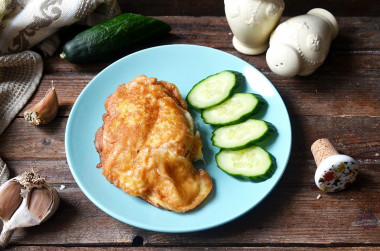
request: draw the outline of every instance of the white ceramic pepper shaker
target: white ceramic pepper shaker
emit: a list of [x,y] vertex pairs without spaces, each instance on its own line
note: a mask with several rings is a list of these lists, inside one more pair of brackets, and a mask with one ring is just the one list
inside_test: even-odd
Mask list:
[[278,23],[284,9],[284,0],[224,0],[226,17],[230,27],[234,36],[232,41],[235,49],[242,53],[250,55],[256,55],[262,53],[268,49],[268,42],[270,34]]
[[338,25],[334,16],[326,10],[319,8],[310,10],[306,15],[297,16],[289,19],[278,26],[273,32],[270,39],[269,46],[266,56],[267,63],[270,68],[275,74],[286,77],[291,77],[296,75],[305,76],[312,74],[324,61],[328,53],[332,41],[337,36],[338,30]]
[[327,138],[319,139],[312,144],[311,148],[317,167],[314,178],[315,182],[319,189],[325,192],[336,192],[344,189],[354,182],[356,178],[359,171],[358,165],[356,161],[352,157],[345,155],[339,154]]

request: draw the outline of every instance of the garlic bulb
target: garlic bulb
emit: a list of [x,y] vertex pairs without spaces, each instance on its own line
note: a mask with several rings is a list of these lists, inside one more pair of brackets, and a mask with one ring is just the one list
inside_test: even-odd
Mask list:
[[52,216],[57,209],[59,204],[59,196],[55,189],[45,181],[45,179],[36,174],[32,171],[25,172],[21,175],[9,180],[0,187],[0,217],[3,222],[3,229],[0,236],[0,247],[6,247],[15,230],[19,228],[29,227],[38,225]]
[[40,101],[31,107],[27,109],[24,113],[24,118],[31,124],[35,125],[46,124],[50,122],[56,117],[59,105],[58,100],[58,98],[56,94],[54,85],[52,85],[52,86],[47,92],[44,98]]

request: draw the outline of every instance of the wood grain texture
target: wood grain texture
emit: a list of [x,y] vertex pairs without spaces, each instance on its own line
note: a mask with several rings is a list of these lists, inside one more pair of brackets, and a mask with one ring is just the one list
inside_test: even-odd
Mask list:
[[[171,24],[173,29],[170,35],[156,42],[131,48],[131,52],[157,45],[181,43],[188,43],[208,46],[220,49],[239,57],[251,64],[268,77],[279,91],[289,107],[295,107],[289,109],[290,114],[299,115],[366,116],[380,116],[377,108],[380,104],[380,91],[378,87],[378,80],[380,76],[380,62],[379,58],[380,52],[380,18],[354,17],[356,18],[339,17],[338,21],[341,28],[340,33],[332,45],[331,51],[325,62],[313,75],[306,77],[283,78],[272,73],[266,64],[265,55],[251,56],[244,55],[234,50],[231,41],[232,37],[225,19],[221,17],[177,17],[157,17]],[[59,116],[68,116],[70,110],[78,95],[93,77],[112,62],[92,63],[84,65],[76,65],[60,59],[58,55],[46,60],[43,77],[38,91],[30,101],[29,106],[42,99],[54,80],[60,102]],[[334,102],[334,106],[330,106],[331,102]]]
[[[324,65],[313,75],[308,77],[296,77],[288,79],[280,77],[270,72],[266,65],[265,56],[258,56],[254,58],[246,58],[246,61],[250,63],[262,72],[275,86],[284,100],[291,115],[308,115],[355,116],[380,116],[378,109],[380,102],[380,90],[378,87],[378,80],[380,76],[380,60],[378,55],[370,55],[352,54],[350,55],[341,55],[328,58]],[[58,116],[68,116],[74,102],[83,89],[96,75],[96,73],[77,72],[76,74],[69,74],[65,72],[57,72],[44,75],[38,90],[25,109],[41,100],[51,85],[51,81],[54,81],[60,105]],[[345,66],[347,73],[341,70],[340,66]],[[365,69],[369,65],[374,69]],[[131,81],[127,78],[125,82]],[[23,114],[22,110],[19,117]],[[334,103],[333,107],[330,102]]]
[[[169,35],[156,41],[154,41],[137,46],[131,48],[130,52],[132,52],[152,46],[177,43],[182,44],[186,43],[209,46],[215,48],[225,50],[230,53],[234,52],[235,55],[241,57],[245,60],[258,58],[261,56],[247,56],[235,51],[231,43],[232,36],[230,28],[229,28],[225,17],[212,17],[208,16],[204,17],[178,16],[152,16],[166,22],[171,25],[172,29]],[[330,54],[372,54],[379,55],[380,51],[380,36],[379,32],[380,26],[380,17],[339,17],[338,15],[337,19],[339,27],[339,33],[336,39],[333,41]],[[45,73],[54,73],[63,72],[73,74],[80,72],[98,72],[110,64],[114,59],[107,62],[91,63],[83,65],[74,65],[64,60],[60,60],[58,54],[54,57],[46,60],[44,70]],[[63,39],[74,36],[75,32],[67,32],[62,35]],[[289,16],[281,17],[281,22],[287,20]],[[125,56],[125,54],[119,56]]]
[[[265,62],[265,55],[247,56],[236,52],[231,44],[232,34],[223,15],[223,1],[208,0],[197,3],[188,0],[180,1],[169,0],[164,3],[158,1],[142,0],[133,2],[119,0],[123,10],[154,16],[172,25],[172,32],[165,38],[131,48],[130,53],[153,46],[168,44],[194,44],[212,47],[228,52],[250,63],[263,73],[276,87],[284,100],[290,114],[293,138],[292,153],[285,173],[277,186],[262,203],[238,219],[216,228],[200,232],[181,234],[166,234],[139,229],[117,221],[100,210],[80,190],[70,172],[65,155],[64,136],[68,115],[79,94],[92,78],[113,61],[80,65],[75,65],[59,59],[58,54],[44,61],[44,74],[39,88],[29,102],[29,106],[41,99],[54,81],[60,102],[59,116],[50,124],[39,127],[31,126],[19,115],[0,138],[0,155],[8,164],[12,177],[32,168],[47,179],[57,190],[61,198],[61,204],[56,214],[47,222],[39,226],[17,231],[11,241],[10,250],[124,250],[143,245],[143,250],[159,249],[166,250],[217,250],[221,249],[242,250],[379,250],[380,246],[380,98],[379,82],[380,78],[380,22],[378,3],[372,0],[303,1],[287,0],[284,21],[291,15],[302,14],[313,7],[323,7],[339,15],[338,20],[340,31],[324,64],[311,76],[286,79],[272,73]],[[328,137],[339,152],[354,157],[359,162],[360,174],[352,187],[340,193],[324,194],[314,184],[315,165],[310,149],[311,144],[320,137]]]
[[[292,245],[298,244],[319,245],[340,245],[344,243],[353,245],[374,244],[380,245],[379,233],[380,202],[375,200],[380,196],[380,180],[376,173],[376,165],[364,165],[363,169],[357,182],[349,189],[341,193],[331,194],[323,194],[321,198],[317,199],[318,194],[322,193],[314,185],[312,177],[315,169],[314,165],[301,165],[294,163],[290,163],[283,178],[275,189],[262,203],[246,214],[234,221],[213,229],[194,233],[178,234],[170,234],[160,233],[143,230],[129,226],[114,219],[105,214],[88,200],[79,189],[75,183],[69,184],[62,190],[58,189],[61,200],[61,204],[56,214],[46,223],[36,227],[17,231],[12,240],[12,244],[45,245],[71,245],[75,244],[88,245],[132,245],[133,239],[137,236],[141,237],[145,246],[192,246],[196,245],[203,246],[231,246],[235,245],[242,246],[287,244]],[[58,187],[61,183],[53,184]]]
[[[230,247],[226,248],[218,247],[204,247],[200,246],[186,247],[164,246],[166,247],[143,247],[137,246],[139,251],[148,251],[155,250],[162,251],[169,250],[173,251],[178,250],[190,251],[215,250],[232,250],[265,251],[315,251],[326,250],[326,247],[276,247],[268,245],[265,247]],[[77,250],[82,251],[102,251],[106,250],[109,251],[132,250],[136,250],[136,246],[121,246],[123,247],[114,246],[96,247],[98,246],[84,247],[68,247],[56,246],[29,246],[25,247],[21,246],[16,246],[9,248],[9,250],[20,251],[24,250],[33,251],[46,251],[50,250],[65,251]],[[329,247],[328,251],[329,250],[336,251],[369,251],[378,250],[378,248],[369,246],[358,246],[354,247]]]
[[[175,0],[157,1],[145,0],[134,1],[118,0],[123,12],[133,12],[148,15],[168,15],[205,16],[220,16],[224,15],[224,6],[223,1],[217,0],[197,0],[199,1],[183,0],[181,1]],[[284,15],[294,16],[304,14],[312,8],[324,8],[338,16],[379,16],[380,10],[378,3],[374,0],[336,0],[334,1],[322,0],[300,1],[294,0],[285,0],[285,6]]]
[[[295,158],[304,161],[308,161],[312,160],[310,149],[311,144],[320,137],[328,137],[338,151],[363,161],[373,164],[380,163],[380,134],[378,133],[380,128],[380,117],[337,117],[315,116],[291,116],[293,139],[293,143],[292,152]],[[65,126],[67,122],[67,118],[57,118],[50,124],[38,127],[30,125],[22,118],[17,118],[12,123],[0,137],[0,156],[8,160],[36,160],[41,159],[50,160],[54,159],[65,160],[64,138]]]

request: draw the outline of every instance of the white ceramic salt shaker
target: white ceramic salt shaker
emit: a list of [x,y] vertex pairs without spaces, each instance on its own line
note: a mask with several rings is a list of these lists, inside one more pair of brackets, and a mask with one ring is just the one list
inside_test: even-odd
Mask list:
[[262,53],[268,49],[268,42],[270,34],[278,23],[284,9],[284,0],[224,0],[226,17],[230,27],[234,36],[232,41],[235,49],[242,53],[250,55],[256,55]]
[[296,75],[305,76],[312,74],[324,61],[328,53],[332,41],[337,36],[338,30],[338,25],[334,16],[326,10],[319,8],[310,10],[306,15],[297,16],[289,19],[278,26],[273,32],[270,39],[269,46],[266,56],[266,60],[268,65],[273,72],[278,75],[287,77],[291,77]]

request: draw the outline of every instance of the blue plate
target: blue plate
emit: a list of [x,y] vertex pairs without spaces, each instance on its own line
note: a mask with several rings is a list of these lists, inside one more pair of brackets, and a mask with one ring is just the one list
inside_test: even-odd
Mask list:
[[[102,210],[113,217],[125,223],[148,230],[164,232],[186,232],[202,230],[217,226],[232,220],[250,210],[268,195],[280,179],[286,167],[289,158],[291,146],[291,127],[287,110],[278,92],[266,77],[248,63],[230,54],[211,48],[193,45],[166,45],[143,50],[127,56],[110,65],[96,76],[86,87],[79,96],[73,107],[68,120],[65,138],[66,153],[70,169],[80,188],[91,201]],[[197,112],[191,110],[196,128],[200,131],[204,146],[203,151],[206,164],[200,161],[195,163],[195,167],[205,169],[211,176],[213,180],[213,188],[211,193],[199,207],[186,213],[177,213],[157,208],[138,198],[128,195],[107,181],[96,166],[99,162],[99,157],[94,146],[94,136],[96,131],[102,124],[102,116],[105,112],[104,105],[105,99],[116,90],[118,85],[128,82],[138,75],[142,74],[175,83],[184,98],[196,82],[208,76],[227,69],[239,71],[245,76],[246,82],[242,91],[261,94],[267,101],[268,107],[265,113],[261,118],[272,123],[278,129],[278,135],[271,145],[264,147],[276,158],[277,168],[272,178],[260,183],[242,181],[226,174],[217,167],[214,158],[219,149],[212,146],[210,138],[214,128],[204,123]]]

